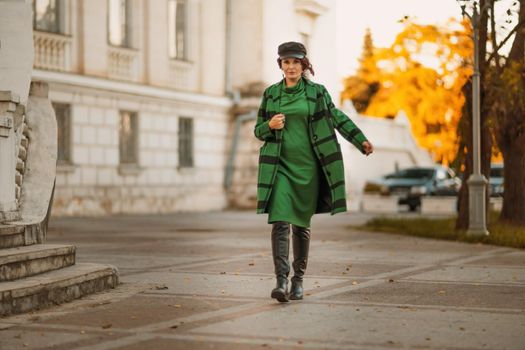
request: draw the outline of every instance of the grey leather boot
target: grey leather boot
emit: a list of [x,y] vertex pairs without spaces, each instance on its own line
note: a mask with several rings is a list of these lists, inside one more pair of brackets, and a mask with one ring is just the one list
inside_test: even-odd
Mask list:
[[303,277],[306,270],[308,258],[310,237],[310,229],[308,228],[292,225],[292,232],[293,230],[292,239],[294,260],[292,264],[294,272],[294,275],[291,279],[291,288],[289,298],[292,300],[298,300],[303,299]]
[[288,276],[290,271],[289,258],[289,241],[290,225],[286,222],[275,222],[272,226],[271,238],[272,246],[272,252],[276,278],[276,286],[271,293],[271,297],[278,300],[280,302],[289,302],[288,293]]

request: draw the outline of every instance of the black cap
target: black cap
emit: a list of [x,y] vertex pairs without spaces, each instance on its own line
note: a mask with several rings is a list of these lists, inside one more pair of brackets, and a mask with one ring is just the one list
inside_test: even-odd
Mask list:
[[278,50],[278,54],[280,58],[292,57],[301,59],[305,57],[307,52],[306,53],[306,49],[302,43],[296,42],[286,42],[279,45]]

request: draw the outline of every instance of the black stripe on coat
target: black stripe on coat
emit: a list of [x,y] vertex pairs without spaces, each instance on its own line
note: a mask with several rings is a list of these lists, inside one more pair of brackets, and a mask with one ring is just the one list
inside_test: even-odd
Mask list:
[[314,146],[318,146],[322,144],[331,140],[336,140],[337,138],[335,134],[333,134],[320,140],[314,143]]
[[339,181],[331,185],[331,187],[330,187],[332,190],[344,184],[346,182],[342,180],[340,181]]
[[361,133],[361,130],[358,128],[353,129],[349,134],[349,137],[352,138],[353,138],[360,133]]
[[272,186],[272,184],[260,183],[259,182],[257,186],[261,188],[271,188]]
[[341,128],[344,124],[350,121],[349,119],[345,119],[345,120],[338,124],[336,126],[337,129]]
[[325,109],[317,112],[312,115],[312,121],[317,121],[323,118],[326,113]]
[[338,199],[340,200],[336,200],[333,204],[333,209],[341,207],[345,207],[346,205],[346,200],[344,199]]
[[257,209],[262,209],[266,208],[267,204],[267,201],[258,201],[257,205]]
[[325,157],[322,157],[321,160],[321,164],[325,166],[333,162],[338,160],[342,160],[342,156],[341,152],[337,151]]
[[277,164],[278,162],[278,157],[265,155],[261,155],[259,158],[259,162],[261,163],[272,164]]
[[281,143],[282,141],[282,139],[269,139],[271,140],[267,140],[266,142],[271,143]]

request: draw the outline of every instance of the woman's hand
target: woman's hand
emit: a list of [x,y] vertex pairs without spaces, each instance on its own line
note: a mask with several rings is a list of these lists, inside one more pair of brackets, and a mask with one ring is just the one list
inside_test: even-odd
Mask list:
[[370,142],[366,141],[365,140],[362,144],[362,146],[366,156],[367,156],[372,153],[373,153],[374,149],[372,144]]
[[273,116],[270,120],[269,125],[270,129],[280,129],[284,128],[285,117],[283,113],[282,115],[281,113]]

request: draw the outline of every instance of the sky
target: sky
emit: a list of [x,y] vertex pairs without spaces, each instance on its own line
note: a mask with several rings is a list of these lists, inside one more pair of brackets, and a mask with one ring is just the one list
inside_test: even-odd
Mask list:
[[340,77],[347,76],[354,73],[358,65],[358,59],[361,54],[364,34],[368,26],[371,30],[375,47],[387,47],[394,41],[395,37],[402,29],[402,24],[397,21],[407,15],[411,17],[419,23],[428,24],[435,24],[444,23],[452,17],[461,19],[461,10],[456,0],[337,0],[337,16],[338,71]]

